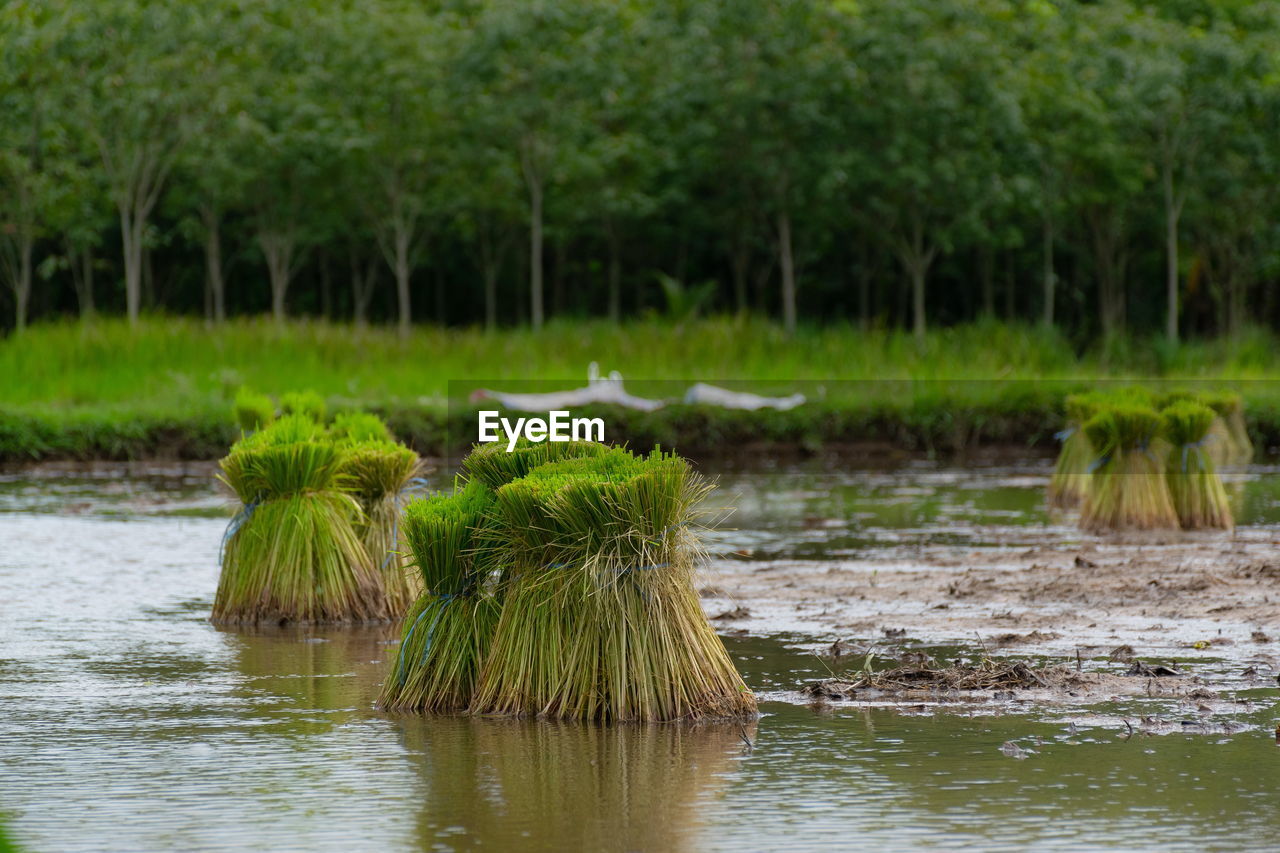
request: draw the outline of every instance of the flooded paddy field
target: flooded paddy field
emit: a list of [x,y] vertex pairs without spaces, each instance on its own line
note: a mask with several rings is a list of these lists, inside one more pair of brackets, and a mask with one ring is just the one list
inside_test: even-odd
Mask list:
[[[16,840],[29,850],[171,849],[624,850],[810,849],[820,846],[1052,848],[1273,849],[1280,844],[1280,820],[1271,806],[1280,778],[1277,714],[1280,619],[1270,600],[1280,569],[1280,495],[1273,469],[1261,466],[1232,478],[1239,527],[1234,534],[1093,537],[1045,510],[1042,495],[1051,462],[1031,457],[950,467],[922,462],[881,469],[822,459],[778,468],[704,467],[718,476],[720,522],[708,537],[713,556],[702,584],[704,605],[762,706],[753,725],[591,725],[385,715],[371,706],[399,638],[397,628],[228,630],[207,623],[228,507],[207,465],[63,467],[0,474],[0,807]],[[1017,663],[1045,684],[974,681],[975,689],[860,683],[895,670],[982,674]]]

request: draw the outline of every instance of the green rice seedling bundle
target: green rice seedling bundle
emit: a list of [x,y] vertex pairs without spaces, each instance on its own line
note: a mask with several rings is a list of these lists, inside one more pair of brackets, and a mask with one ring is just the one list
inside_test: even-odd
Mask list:
[[243,433],[251,433],[259,430],[270,424],[275,418],[275,404],[268,396],[254,392],[246,387],[241,387],[237,393],[234,403],[234,414],[236,422]]
[[418,596],[422,587],[417,573],[409,567],[410,560],[399,535],[399,520],[405,493],[418,473],[420,461],[416,452],[391,440],[383,439],[353,439],[338,437],[338,444],[347,450],[341,471],[350,478],[350,488],[363,509],[358,531],[367,552],[382,576],[389,607],[393,613],[403,614]]
[[421,576],[423,591],[409,613],[397,659],[383,689],[379,705],[389,710],[413,710],[438,712],[463,711],[470,705],[476,680],[498,619],[498,604],[485,589],[485,568],[475,557],[482,546],[477,535],[487,522],[493,505],[493,493],[479,481],[471,481],[453,494],[414,500],[406,506],[401,527]]
[[533,443],[522,439],[510,453],[501,442],[477,445],[462,462],[462,468],[467,479],[480,481],[493,490],[524,476],[537,467],[548,463],[567,459],[603,455],[609,448],[601,443],[582,441]]
[[496,490],[493,535],[507,568],[501,615],[472,703],[472,712],[615,721],[739,717],[755,714],[755,702],[702,611],[692,577],[701,553],[692,526],[697,521],[697,506],[711,488],[678,456],[657,452],[641,458],[619,449],[603,449],[590,455],[543,464]]
[[338,439],[355,442],[374,441],[394,441],[393,437],[385,422],[378,415],[357,411],[348,411],[337,414],[329,428],[330,434]]
[[318,393],[311,391],[285,393],[281,397],[281,409],[283,413],[290,414],[305,415],[318,423],[322,423],[326,420],[327,408],[324,398]]
[[328,439],[322,427],[306,416],[288,414],[266,428],[238,442],[221,462],[221,478],[237,495],[244,505],[230,526],[224,544],[220,579],[212,616],[215,622],[243,624],[299,622],[322,623],[383,620],[390,617],[380,578],[356,531],[364,512],[349,490],[350,479],[343,471],[347,452]]
[[1166,473],[1172,503],[1182,527],[1187,529],[1210,528],[1229,529],[1234,526],[1228,497],[1206,446],[1212,426],[1218,416],[1211,408],[1196,402],[1186,401],[1172,404],[1162,411],[1164,435],[1172,446],[1167,458]]
[[1129,404],[1118,404],[1104,409],[1085,423],[1084,430],[1097,456],[1091,466],[1089,487],[1083,503],[1080,524],[1083,529],[1096,531],[1125,529],[1176,528],[1179,521],[1172,503],[1161,457],[1153,447],[1160,434],[1162,423],[1160,415],[1148,407]]
[[1253,458],[1254,448],[1248,432],[1244,416],[1242,397],[1238,394],[1227,392],[1200,394],[1200,402],[1212,409],[1218,417],[1210,429],[1210,453],[1219,464],[1245,464]]
[[1096,456],[1082,427],[1097,411],[1102,402],[1096,393],[1068,395],[1065,402],[1067,427],[1060,435],[1063,442],[1048,489],[1048,498],[1051,506],[1066,508],[1077,506],[1086,494],[1089,478],[1089,468]]

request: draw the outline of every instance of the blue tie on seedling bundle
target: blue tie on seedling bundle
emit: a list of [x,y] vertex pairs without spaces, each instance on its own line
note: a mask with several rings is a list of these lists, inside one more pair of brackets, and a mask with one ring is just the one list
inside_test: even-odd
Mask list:
[[[428,657],[436,629],[445,609],[452,601],[466,597],[470,593],[465,591],[460,593],[443,593],[437,596],[439,603],[429,628],[420,661],[420,665],[425,665]],[[401,645],[397,661],[398,683],[402,686],[406,679],[406,671],[404,667],[404,653],[411,640],[414,633],[429,610],[425,607],[408,631]]]
[[1201,449],[1210,441],[1215,437],[1211,433],[1198,441],[1182,445],[1181,462],[1181,469],[1183,474],[1188,473],[1189,457],[1189,451],[1192,449]]
[[1061,442],[1064,442],[1077,432],[1077,427],[1071,426],[1055,433],[1055,439]]
[[253,514],[254,510],[260,505],[262,499],[256,498],[240,508],[230,521],[221,541],[218,561],[220,567],[223,563],[227,544],[234,535]]

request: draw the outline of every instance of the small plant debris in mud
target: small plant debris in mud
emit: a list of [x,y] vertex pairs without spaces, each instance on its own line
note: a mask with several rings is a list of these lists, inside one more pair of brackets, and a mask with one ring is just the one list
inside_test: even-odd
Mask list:
[[1061,666],[1038,669],[1023,661],[1004,662],[985,658],[975,666],[956,661],[947,667],[929,659],[925,662],[909,662],[883,671],[864,671],[849,677],[827,679],[807,685],[803,692],[815,698],[843,699],[854,698],[859,690],[874,690],[892,693],[922,690],[954,690],[977,691],[1048,688],[1063,677],[1058,671],[1067,672],[1067,668]]
[[948,664],[921,653],[913,653],[900,657],[889,669],[871,670],[870,662],[860,671],[807,684],[800,692],[815,700],[858,700],[885,696],[903,700],[917,700],[924,694],[992,694],[974,698],[1011,699],[1020,691],[1033,691],[1038,694],[1070,696],[1074,699],[1103,699],[1122,694],[1137,695],[1196,696],[1199,682],[1168,666],[1135,662],[1127,672],[1081,671],[1073,664],[1055,664],[1040,666],[1021,660],[1003,660],[984,657],[975,664],[957,660]]

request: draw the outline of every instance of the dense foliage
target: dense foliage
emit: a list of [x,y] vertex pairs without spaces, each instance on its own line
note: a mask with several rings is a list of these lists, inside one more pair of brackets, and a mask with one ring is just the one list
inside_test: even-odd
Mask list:
[[1280,9],[1273,4],[1206,0],[1089,4],[1063,0],[733,0],[714,3],[582,0],[379,0],[317,4],[261,0],[42,2],[5,2],[0,25],[0,262],[5,326],[21,329],[31,316],[98,311],[202,313],[213,322],[235,313],[300,314],[456,324],[540,324],[550,316],[757,311],[778,317],[785,326],[831,318],[915,329],[996,314],[1059,325],[1081,335],[1160,329],[1167,335],[1235,331],[1246,318],[1276,324],[1280,247]]

